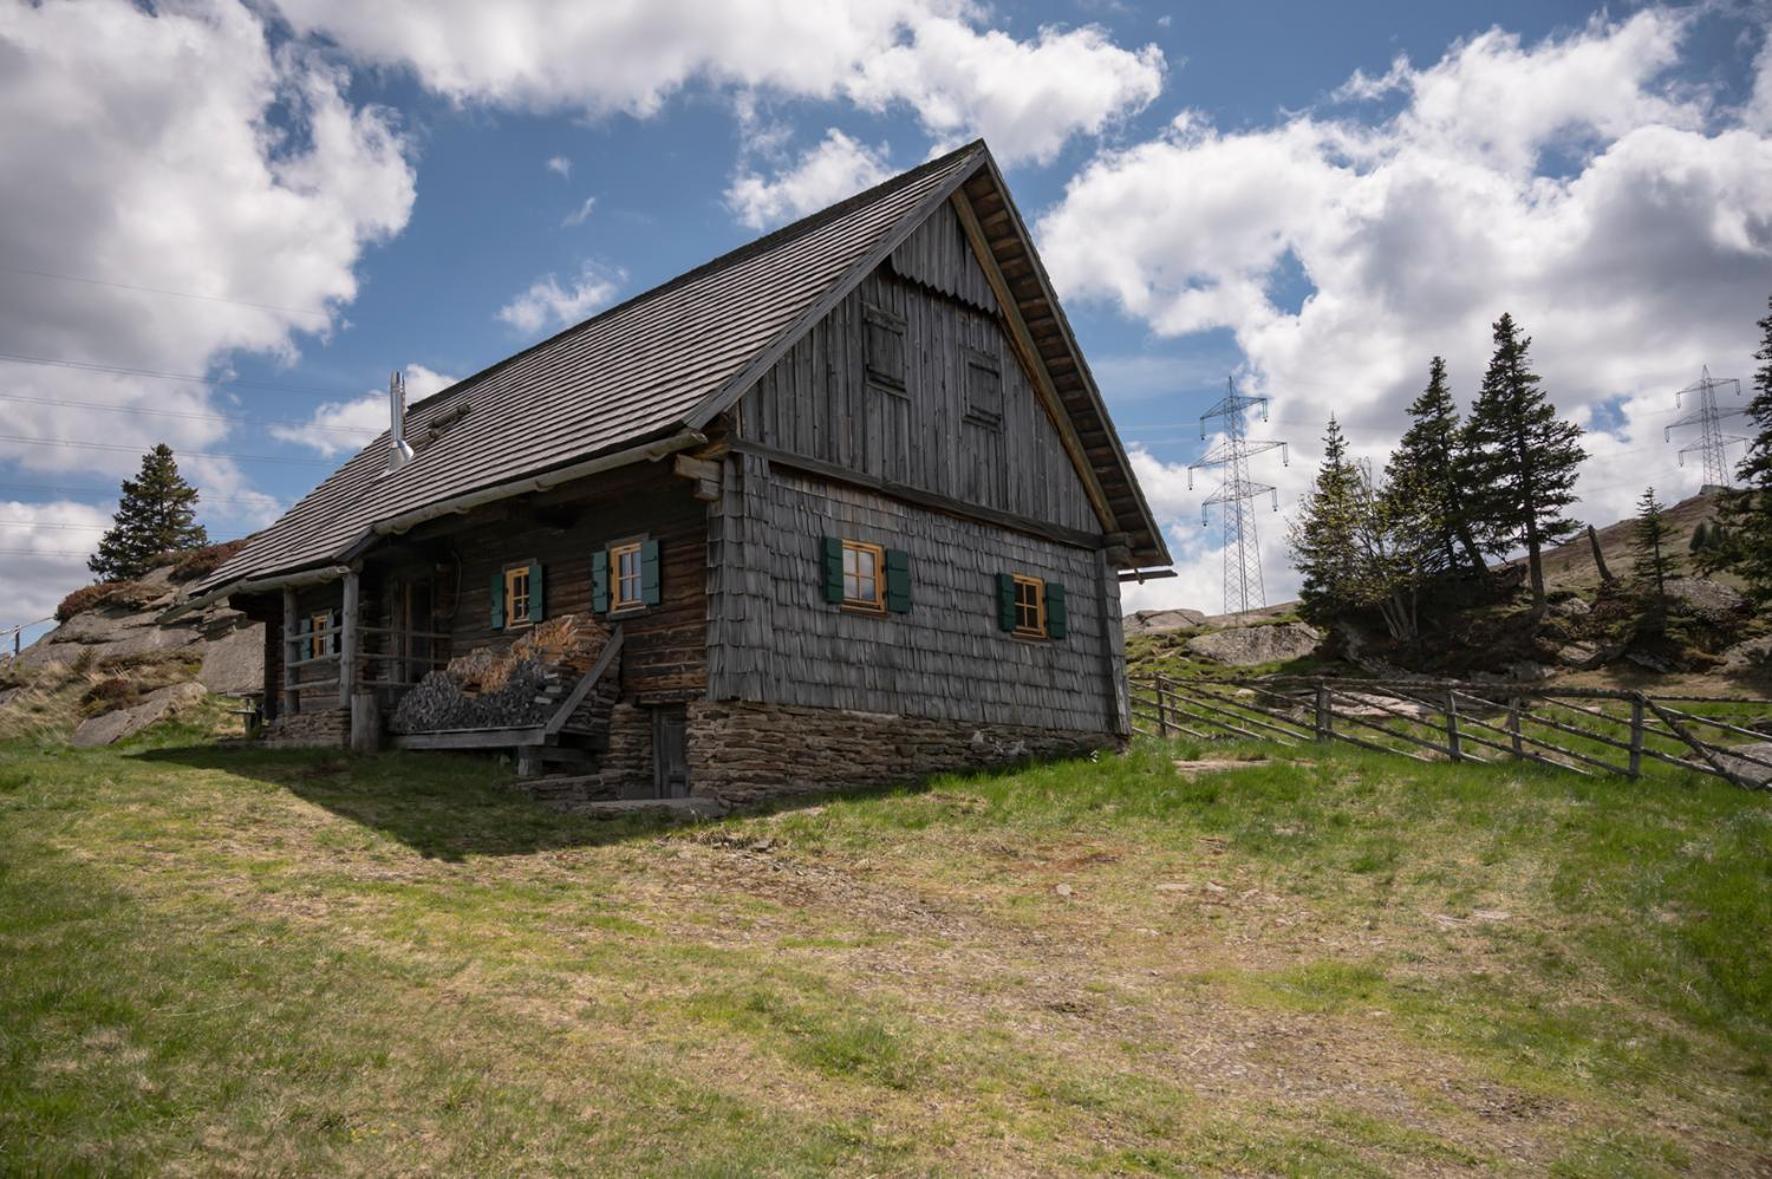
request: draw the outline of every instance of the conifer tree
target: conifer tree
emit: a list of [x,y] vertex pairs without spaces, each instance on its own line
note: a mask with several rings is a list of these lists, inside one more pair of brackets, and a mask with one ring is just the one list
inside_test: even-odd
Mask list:
[[1523,544],[1527,552],[1528,572],[1535,611],[1542,612],[1547,604],[1541,551],[1572,536],[1580,526],[1562,513],[1576,499],[1573,489],[1580,464],[1587,455],[1580,444],[1580,427],[1559,419],[1529,363],[1530,338],[1521,336],[1510,314],[1504,314],[1493,327],[1495,349],[1466,429],[1472,461],[1469,473],[1475,517],[1485,530],[1480,542],[1498,555]]
[[1332,415],[1324,437],[1324,457],[1311,491],[1303,498],[1300,517],[1291,525],[1290,537],[1294,566],[1301,572],[1300,614],[1319,623],[1328,623],[1354,606],[1359,573],[1359,519],[1362,508],[1363,490],[1358,472],[1348,457],[1345,436]]
[[1707,548],[1709,531],[1706,521],[1700,521],[1696,526],[1689,540],[1688,548],[1689,552],[1695,555],[1700,554]]
[[89,559],[89,569],[103,580],[133,580],[146,574],[159,554],[207,545],[206,529],[193,521],[199,493],[181,477],[172,449],[160,443],[144,456],[137,479],[122,481],[120,502],[112,527],[101,540],[94,556]]
[[1761,345],[1754,357],[1761,362],[1754,375],[1754,393],[1745,412],[1757,430],[1735,472],[1741,486],[1723,495],[1719,508],[1719,523],[1713,530],[1704,564],[1707,569],[1730,569],[1744,578],[1751,596],[1761,603],[1772,602],[1772,298],[1768,300],[1768,315],[1757,322],[1761,332]]
[[1665,507],[1656,500],[1653,487],[1648,487],[1638,502],[1638,512],[1633,524],[1631,547],[1635,563],[1632,578],[1636,591],[1651,602],[1654,613],[1658,616],[1665,610],[1667,601],[1666,584],[1668,579],[1679,574],[1678,556],[1670,550],[1668,530],[1663,514]]
[[1431,359],[1429,384],[1408,409],[1412,422],[1387,465],[1385,507],[1399,549],[1429,573],[1458,569],[1463,564],[1477,571],[1484,567],[1469,516],[1468,459],[1462,444],[1459,414],[1446,383],[1445,360],[1437,355]]

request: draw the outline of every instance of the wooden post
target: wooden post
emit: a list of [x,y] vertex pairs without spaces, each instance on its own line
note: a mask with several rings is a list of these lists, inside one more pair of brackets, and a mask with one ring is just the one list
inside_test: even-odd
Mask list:
[[360,593],[360,575],[352,569],[344,574],[343,581],[340,633],[337,637],[339,698],[342,706],[350,708],[355,686],[359,636],[357,621]]
[[1159,728],[1159,734],[1162,739],[1168,739],[1170,728],[1166,677],[1158,672],[1154,682],[1158,710]]
[[1317,740],[1323,742],[1329,741],[1333,731],[1333,714],[1329,691],[1326,684],[1319,680],[1315,690],[1315,731]]
[[283,590],[283,621],[282,642],[284,677],[284,715],[293,716],[300,713],[300,700],[297,685],[298,669],[292,665],[300,657],[297,645],[298,622],[296,594],[292,587]]
[[1639,778],[1640,774],[1645,732],[1645,712],[1643,699],[1640,693],[1633,696],[1631,703],[1631,728],[1629,740],[1628,763],[1628,775],[1633,779]]
[[1507,721],[1507,727],[1511,738],[1512,754],[1517,759],[1523,757],[1523,744],[1521,728],[1521,697],[1510,697]]
[[1448,689],[1446,695],[1446,728],[1449,758],[1453,761],[1462,761],[1462,751],[1455,689]]

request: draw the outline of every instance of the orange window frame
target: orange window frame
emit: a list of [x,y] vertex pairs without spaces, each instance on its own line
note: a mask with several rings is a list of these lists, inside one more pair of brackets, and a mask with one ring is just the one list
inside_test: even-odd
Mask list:
[[644,606],[643,561],[643,541],[631,541],[610,546],[608,551],[609,607],[611,612]]
[[[532,590],[530,583],[530,566],[528,562],[504,570],[504,620],[506,629],[528,626],[530,622],[530,602]],[[521,609],[517,608],[521,600]]]
[[[869,613],[884,613],[886,608],[885,552],[883,546],[844,539],[843,544],[843,608]],[[871,563],[871,572],[864,577],[872,583],[872,596],[850,593],[852,579],[860,587],[864,579],[861,569],[861,559],[864,555]]]
[[[1048,638],[1045,582],[1040,578],[1019,574],[1012,574],[1015,591],[1015,615],[1016,623],[1013,633],[1018,636],[1029,638]],[[1028,590],[1031,601],[1024,602],[1023,589]],[[1023,621],[1031,615],[1031,621]]]

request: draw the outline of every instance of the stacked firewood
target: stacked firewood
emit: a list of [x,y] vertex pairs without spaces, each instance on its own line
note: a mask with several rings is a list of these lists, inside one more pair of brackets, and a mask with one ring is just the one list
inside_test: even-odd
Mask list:
[[445,669],[432,672],[402,698],[389,723],[396,734],[455,729],[525,727],[541,724],[552,715],[582,676],[590,670],[608,638],[608,631],[593,621],[566,614],[525,632],[503,653],[483,647],[451,661]]

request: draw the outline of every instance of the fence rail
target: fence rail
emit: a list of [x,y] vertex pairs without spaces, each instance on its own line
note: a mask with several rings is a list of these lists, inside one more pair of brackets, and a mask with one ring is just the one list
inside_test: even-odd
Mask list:
[[[1184,679],[1156,673],[1130,680],[1133,728],[1140,735],[1204,740],[1253,739],[1291,745],[1335,741],[1424,761],[1493,762],[1512,759],[1536,762],[1577,773],[1641,778],[1646,760],[1716,777],[1750,790],[1772,788],[1772,701],[1741,698],[1654,697],[1638,691],[1430,680],[1376,681],[1289,677],[1219,680]],[[1726,718],[1696,711],[1703,706],[1733,710]]]

